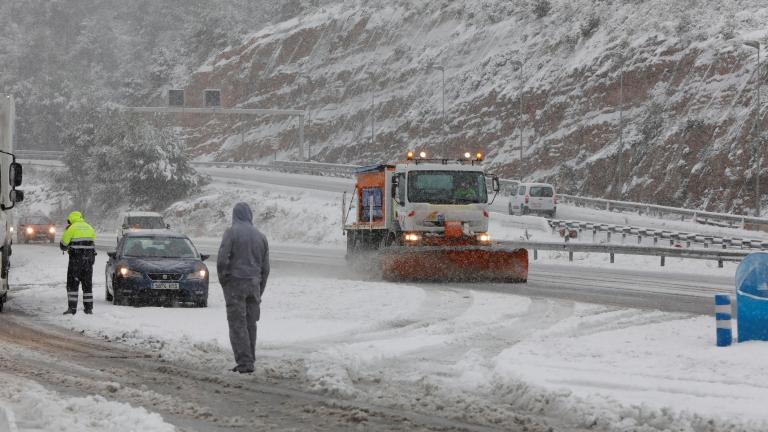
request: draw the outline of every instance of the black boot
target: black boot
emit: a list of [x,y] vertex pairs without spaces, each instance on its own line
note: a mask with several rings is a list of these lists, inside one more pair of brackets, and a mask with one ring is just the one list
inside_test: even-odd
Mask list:
[[75,315],[76,311],[75,309],[68,308],[63,314],[64,315],[69,315],[67,314]]
[[85,309],[84,312],[86,314],[91,314],[93,313],[92,309]]

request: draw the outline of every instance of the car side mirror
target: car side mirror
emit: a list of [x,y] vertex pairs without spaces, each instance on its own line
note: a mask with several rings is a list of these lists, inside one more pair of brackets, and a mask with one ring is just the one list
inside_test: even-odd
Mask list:
[[111,251],[113,252],[108,252],[107,254],[110,259],[116,259],[117,257],[117,252],[115,251]]
[[210,258],[210,255],[206,254],[201,254],[200,257],[201,261],[205,261]]
[[123,230],[125,230],[129,229],[129,225],[127,224],[123,224],[122,227]]
[[14,188],[19,186],[22,184],[23,174],[22,165],[16,162],[12,162],[9,167],[9,182],[11,187]]
[[24,199],[24,192],[20,190],[15,190],[15,189],[10,191],[9,196],[10,201],[15,204],[16,203],[22,202]]
[[500,190],[500,184],[499,179],[498,177],[494,175],[492,179],[492,187],[494,192],[499,192]]
[[166,224],[166,229],[171,229],[171,225],[170,224]]

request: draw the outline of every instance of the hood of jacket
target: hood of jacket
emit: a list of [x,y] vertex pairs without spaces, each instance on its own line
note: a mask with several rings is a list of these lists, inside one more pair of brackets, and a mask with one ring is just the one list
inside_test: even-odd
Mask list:
[[242,202],[238,202],[235,206],[233,210],[233,223],[243,223],[252,224],[252,212],[250,208],[247,203]]
[[73,211],[68,215],[67,220],[68,224],[73,224],[77,222],[83,222],[84,220],[83,216],[82,216],[81,212],[77,211]]

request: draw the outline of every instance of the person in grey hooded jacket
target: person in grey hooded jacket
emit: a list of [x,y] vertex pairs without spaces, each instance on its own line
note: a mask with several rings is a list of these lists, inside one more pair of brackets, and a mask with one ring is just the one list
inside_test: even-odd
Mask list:
[[245,203],[241,202],[236,204],[233,210],[232,226],[225,231],[218,253],[217,264],[218,278],[223,290],[226,306],[230,340],[236,362],[233,372],[250,373],[254,371],[257,322],[260,317],[260,305],[270,271],[268,244],[266,237],[252,225],[252,209]]

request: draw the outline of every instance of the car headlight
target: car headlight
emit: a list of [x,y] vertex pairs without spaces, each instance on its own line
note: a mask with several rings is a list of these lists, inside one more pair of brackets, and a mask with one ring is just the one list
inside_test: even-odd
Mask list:
[[201,268],[191,273],[187,274],[186,279],[191,280],[203,280],[206,278],[207,274],[207,270],[203,268]]
[[14,227],[11,226],[9,229],[10,229],[10,232],[14,232],[15,231]]
[[34,229],[31,227],[27,227],[26,230],[27,233],[30,234],[34,233]]
[[118,274],[123,277],[126,278],[143,278],[143,274],[140,273],[130,269],[127,267],[122,267],[118,268]]
[[55,234],[56,230],[55,227],[50,227],[49,229],[49,233],[54,234]]

